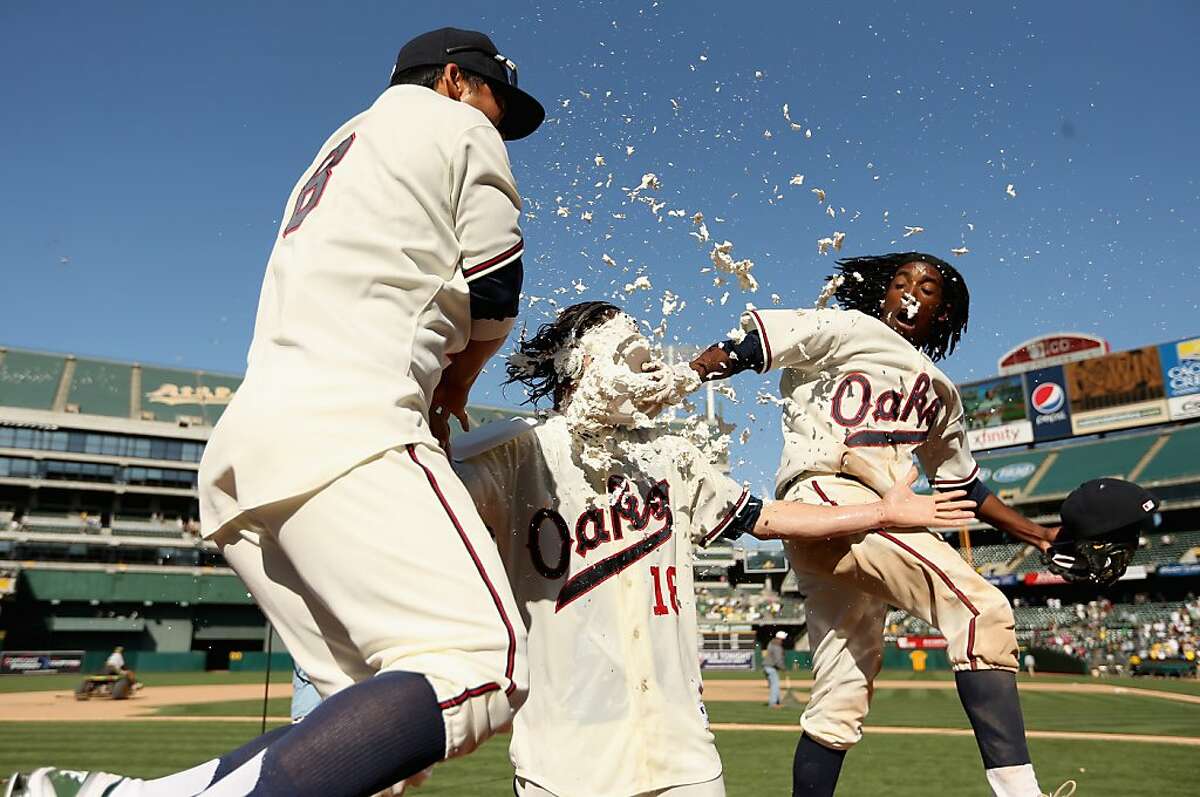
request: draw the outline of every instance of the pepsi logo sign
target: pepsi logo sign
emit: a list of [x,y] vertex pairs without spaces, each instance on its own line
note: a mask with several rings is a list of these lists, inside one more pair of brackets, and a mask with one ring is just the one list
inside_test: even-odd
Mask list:
[[1053,382],[1047,382],[1037,386],[1032,392],[1031,399],[1033,407],[1038,413],[1045,415],[1057,412],[1062,409],[1065,403],[1065,393],[1061,386]]

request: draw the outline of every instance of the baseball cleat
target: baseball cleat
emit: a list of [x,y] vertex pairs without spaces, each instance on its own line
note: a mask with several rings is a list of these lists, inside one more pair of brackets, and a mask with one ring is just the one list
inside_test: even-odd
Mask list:
[[115,786],[127,779],[123,776],[102,772],[92,772],[45,767],[36,770],[29,775],[25,782],[25,792],[18,792],[13,796],[30,797],[107,797]]

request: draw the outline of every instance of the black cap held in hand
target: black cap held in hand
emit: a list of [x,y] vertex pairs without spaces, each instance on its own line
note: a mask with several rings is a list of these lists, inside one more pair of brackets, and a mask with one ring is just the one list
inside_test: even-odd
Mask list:
[[1138,485],[1121,479],[1105,478],[1086,482],[1071,492],[1061,507],[1061,518],[1066,538],[1077,540],[1098,540],[1116,532],[1129,531],[1139,531],[1150,526],[1150,522],[1159,504],[1153,495]]
[[447,27],[419,35],[404,45],[399,52],[392,75],[414,67],[440,65],[455,63],[461,68],[488,80],[494,92],[499,93],[505,108],[499,129],[504,140],[516,140],[529,135],[539,127],[545,116],[545,109],[535,98],[517,87],[518,77],[516,64],[509,58],[501,54],[488,36],[480,32]]

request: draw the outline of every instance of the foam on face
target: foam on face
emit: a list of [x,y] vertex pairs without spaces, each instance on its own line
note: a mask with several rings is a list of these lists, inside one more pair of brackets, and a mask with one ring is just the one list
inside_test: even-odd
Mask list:
[[622,427],[638,429],[654,426],[656,417],[663,408],[683,401],[684,397],[701,386],[699,378],[686,364],[669,365],[654,354],[649,342],[629,315],[619,314],[588,331],[574,342],[559,351],[554,360],[555,370],[574,386],[561,411],[561,417],[581,445],[583,461],[591,467],[604,468],[612,463],[612,455],[605,450],[613,429]]

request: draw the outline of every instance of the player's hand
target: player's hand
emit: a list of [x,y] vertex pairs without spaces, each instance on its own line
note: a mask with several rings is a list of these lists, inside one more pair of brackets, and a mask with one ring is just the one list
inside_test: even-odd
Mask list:
[[465,431],[470,431],[470,421],[466,409],[470,386],[465,386],[443,379],[435,389],[429,410],[429,420],[432,433],[447,456],[451,455],[449,422],[451,417],[457,418]]
[[718,345],[713,344],[694,359],[689,365],[700,377],[703,382],[726,378],[730,375],[731,367],[731,361],[729,355]]
[[962,490],[938,493],[926,496],[916,494],[911,489],[918,477],[918,470],[913,466],[905,479],[896,483],[883,497],[885,524],[890,527],[957,527],[965,525],[975,519],[974,509],[976,505],[974,501],[962,500],[966,493]]

